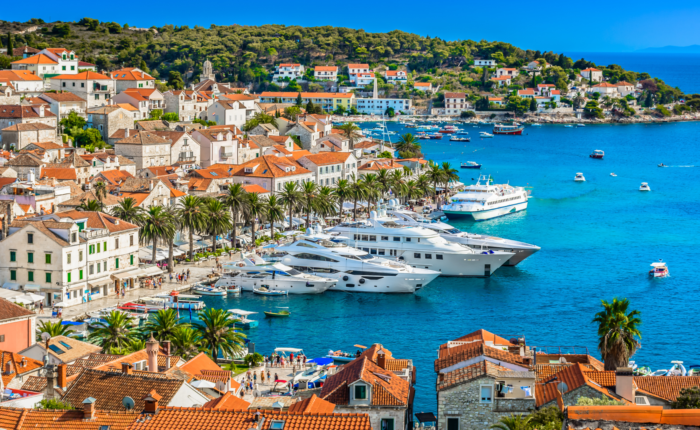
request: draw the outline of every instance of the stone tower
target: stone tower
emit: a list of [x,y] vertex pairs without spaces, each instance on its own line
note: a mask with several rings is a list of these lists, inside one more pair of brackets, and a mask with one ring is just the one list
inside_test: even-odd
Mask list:
[[216,81],[215,75],[213,72],[212,64],[209,60],[205,60],[200,78],[200,82],[202,81],[209,80]]
[[153,372],[158,372],[158,359],[159,345],[158,341],[154,338],[151,332],[151,337],[146,343],[147,363],[148,367],[148,371]]

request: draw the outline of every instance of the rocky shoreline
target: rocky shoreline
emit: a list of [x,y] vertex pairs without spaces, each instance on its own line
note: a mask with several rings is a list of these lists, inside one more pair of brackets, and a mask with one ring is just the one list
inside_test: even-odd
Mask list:
[[[569,115],[552,115],[548,114],[528,115],[514,119],[518,122],[527,123],[536,123],[553,125],[580,124],[594,125],[615,124],[665,123],[697,121],[700,121],[700,113],[696,114],[673,115],[668,117],[660,117],[652,115],[636,115],[632,117],[627,117],[605,118],[601,119],[595,118],[579,118]],[[353,122],[357,123],[368,122],[379,122],[383,121],[388,122],[410,121],[429,122],[457,122],[469,124],[476,124],[486,122],[491,123],[505,120],[507,118],[490,118],[486,116],[479,116],[469,119],[463,119],[456,117],[437,116],[433,117],[412,116],[396,117],[389,119],[384,119],[378,116],[368,116],[346,117],[333,115],[332,122]],[[508,117],[508,121],[514,118]]]

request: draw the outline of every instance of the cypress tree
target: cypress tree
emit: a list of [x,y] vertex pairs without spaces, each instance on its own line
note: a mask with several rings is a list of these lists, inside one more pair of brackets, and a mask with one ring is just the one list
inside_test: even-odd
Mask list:
[[11,57],[12,55],[13,57],[13,43],[12,36],[10,32],[8,32],[7,35],[7,55]]
[[303,101],[302,97],[301,92],[299,92],[296,101],[296,105],[300,107],[303,105]]

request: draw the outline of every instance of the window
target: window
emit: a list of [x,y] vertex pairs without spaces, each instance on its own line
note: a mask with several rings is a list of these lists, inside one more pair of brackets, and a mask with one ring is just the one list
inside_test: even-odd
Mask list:
[[99,100],[99,94],[95,94],[94,97],[95,100]]
[[376,236],[372,235],[369,236],[369,241],[376,241]]
[[103,250],[106,251],[107,251],[107,241],[105,241],[103,245]]
[[33,253],[34,252],[28,252],[28,263],[32,263],[34,262]]
[[33,282],[34,280],[34,272],[32,271],[28,271],[28,280],[29,282]]
[[480,388],[480,392],[481,394],[480,399],[480,403],[492,403],[493,387],[494,386],[488,385],[482,385]]
[[81,249],[79,252],[79,261],[82,262],[83,260],[83,252]]
[[100,253],[101,251],[101,245],[98,241],[97,246],[97,253]]
[[94,265],[90,265],[89,268],[89,274],[92,275],[94,274]]
[[72,278],[72,274],[73,273],[69,272],[67,274],[67,282],[70,283]]
[[447,418],[447,430],[459,430],[459,418]]
[[383,430],[394,430],[394,419],[392,418],[382,418],[381,421],[380,429]]
[[83,278],[83,270],[81,270],[83,269],[79,270],[79,280],[82,280]]
[[101,273],[101,263],[98,262],[96,265],[97,267],[97,273]]
[[75,66],[71,66],[71,70],[74,71],[75,70]]
[[[130,246],[133,246],[134,244],[134,237],[132,234],[130,237]],[[133,265],[133,262],[132,263]]]
[[284,421],[271,421],[270,426],[269,428],[272,430],[280,430],[284,429]]
[[103,264],[103,271],[107,271],[107,261],[104,261]]
[[16,251],[11,251],[10,254],[10,261],[12,262],[16,262]]
[[67,264],[71,264],[71,254],[69,254],[71,253],[67,254]]
[[357,400],[363,400],[367,399],[366,385],[358,385],[354,387],[354,398]]
[[33,244],[33,233],[28,233],[27,239],[28,243],[27,241],[28,244]]
[[407,242],[411,242],[411,238],[410,237],[406,237],[405,240]]
[[51,275],[53,274],[49,273],[45,273],[45,282],[50,284],[52,282]]
[[81,83],[81,87],[84,88],[85,87],[85,83]]
[[47,264],[51,264],[51,255],[50,253],[46,253],[45,256],[45,263]]
[[119,258],[115,258],[115,269],[118,269],[119,267]]
[[419,259],[421,258],[421,254],[419,253],[414,253],[414,258]]
[[401,238],[399,237],[393,237],[394,242],[395,241],[400,242]]
[[381,236],[381,240],[384,241],[388,241],[389,239],[389,237],[387,236]]
[[443,255],[439,254],[436,254],[436,259],[439,260],[443,260]]
[[71,236],[71,243],[77,242],[77,233],[72,233]]
[[10,278],[12,281],[16,281],[17,278],[16,274],[16,270],[11,270],[10,273]]
[[432,259],[432,254],[426,253],[425,255],[425,259]]

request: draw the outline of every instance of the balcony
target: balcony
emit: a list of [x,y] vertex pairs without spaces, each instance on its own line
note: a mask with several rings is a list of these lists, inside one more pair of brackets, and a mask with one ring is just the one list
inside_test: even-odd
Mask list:
[[233,152],[222,152],[224,151],[220,152],[220,158],[228,158],[233,157]]
[[178,161],[181,162],[186,162],[195,161],[195,157],[193,152],[181,152],[178,157]]
[[110,90],[109,86],[105,85],[94,84],[93,88],[93,92],[102,93],[107,93],[111,92],[111,88]]

